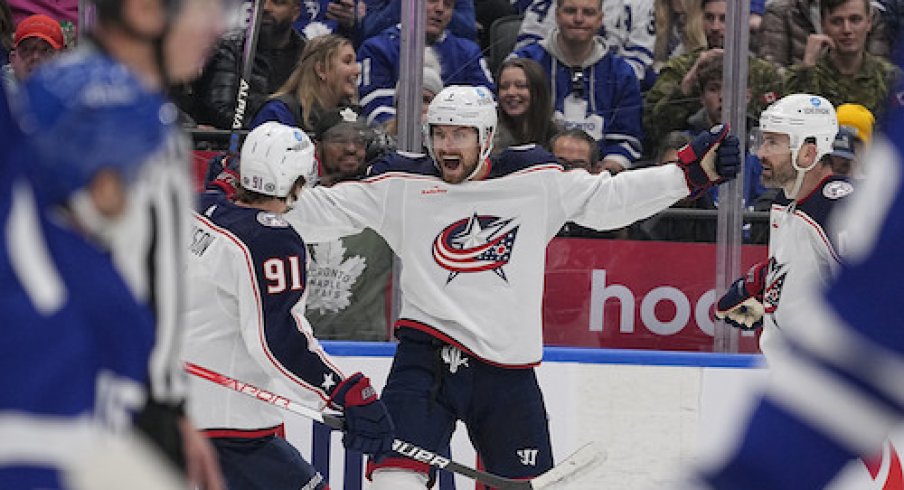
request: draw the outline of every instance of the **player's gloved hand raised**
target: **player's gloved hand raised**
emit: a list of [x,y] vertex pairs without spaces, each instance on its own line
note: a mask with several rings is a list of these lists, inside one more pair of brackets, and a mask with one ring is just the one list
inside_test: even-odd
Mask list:
[[221,155],[210,160],[205,178],[205,189],[210,190],[217,191],[225,193],[226,197],[231,199],[235,195],[239,180],[239,160],[237,157],[228,155]]
[[342,381],[333,392],[330,402],[343,409],[346,426],[343,438],[343,443],[346,448],[377,456],[391,451],[394,437],[394,425],[384,404],[378,397],[376,391],[371,385],[369,379],[359,372]]
[[762,302],[768,263],[764,262],[753,266],[746,275],[733,283],[717,303],[715,314],[716,318],[723,319],[731,326],[745,330],[755,330],[763,325],[762,319],[765,310]]
[[678,151],[678,163],[685,173],[686,180],[692,196],[697,196],[704,190],[713,185],[732,179],[736,176],[741,163],[740,144],[736,136],[729,134],[730,126],[727,124],[715,126],[708,131],[700,134]]

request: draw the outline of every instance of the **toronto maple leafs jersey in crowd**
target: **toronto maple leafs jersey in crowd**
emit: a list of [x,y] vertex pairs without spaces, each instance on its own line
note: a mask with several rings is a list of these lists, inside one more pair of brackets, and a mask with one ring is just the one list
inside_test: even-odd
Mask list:
[[[307,274],[307,256],[305,244],[300,237],[279,215],[233,203],[217,192],[207,192],[201,196],[190,237],[187,276],[192,286],[188,295],[187,329],[184,356],[186,360],[258,386],[281,391],[283,386],[291,387],[301,400],[322,409],[333,389],[344,377],[331,362],[314,337],[304,316]],[[205,429],[262,429],[280,425],[283,414],[276,408],[200,379],[191,379],[190,386],[189,411],[198,427]]]
[[[653,54],[655,43],[655,19],[654,0],[605,0],[603,4],[603,26],[601,34],[609,48],[625,59],[634,71],[637,78],[644,82],[644,86],[652,86],[655,76],[650,69],[653,62]],[[555,16],[555,0],[531,0],[527,6],[520,4],[516,7],[523,10],[523,18],[517,41],[516,48],[521,48],[531,43],[543,40],[556,27]]]
[[769,388],[756,406],[737,447],[703,469],[701,481],[687,487],[731,490],[824,488],[852,458],[877,452],[893,429],[904,420],[904,392],[901,380],[904,373],[904,334],[901,323],[901,279],[904,275],[904,255],[901,251],[904,233],[904,116],[898,108],[884,126],[889,136],[875,138],[867,161],[871,172],[844,206],[839,207],[829,222],[846,230],[844,261],[828,287],[804,290],[805,300],[783,320],[783,325],[795,324],[783,336],[793,355],[773,368]]
[[[357,55],[361,68],[359,91],[360,97],[360,104],[364,109],[369,125],[383,123],[395,116],[394,99],[399,78],[401,31],[399,25],[389,28],[377,35],[366,40],[358,50]],[[441,75],[444,85],[467,85],[487,87],[491,91],[495,90],[493,80],[479,47],[475,42],[454,36],[448,30],[431,46],[439,57],[441,68]]]
[[386,172],[360,181],[340,183],[332,187],[306,190],[285,217],[307,241],[318,242],[357,232],[368,226],[378,232],[401,259],[401,312],[397,327],[417,328],[494,364],[521,368],[539,363],[542,356],[541,304],[543,291],[546,246],[567,220],[596,229],[620,228],[663,209],[690,193],[681,168],[671,165],[622,173],[615,177],[590,174],[583,170],[563,171],[546,151],[533,148],[505,152],[503,158],[491,160],[491,179],[449,185],[440,179],[430,157],[416,154],[395,154],[373,166],[374,172]]
[[555,30],[548,38],[515,51],[512,56],[531,59],[539,63],[548,76],[555,111],[554,116],[564,127],[582,129],[598,141],[601,156],[618,161],[626,169],[641,156],[643,131],[641,122],[642,112],[642,102],[638,80],[631,68],[620,56],[606,49],[604,41],[598,36],[593,49],[581,67],[572,67],[563,61],[565,57],[555,40]]
[[773,203],[770,213],[769,261],[764,292],[764,329],[760,341],[762,352],[771,360],[779,351],[782,342],[776,340],[783,330],[792,326],[786,326],[785,315],[806,300],[805,290],[827,284],[841,262],[840,256],[845,230],[828,227],[828,218],[832,210],[853,192],[853,186],[842,176],[828,176],[807,196],[795,201],[789,200],[782,191]]
[[5,107],[6,95],[0,90],[0,139],[18,143],[0,147],[0,278],[0,309],[4,317],[0,334],[0,487],[5,489],[34,488],[50,489],[67,488],[58,470],[91,451],[99,432],[125,429],[144,400],[148,360],[155,330],[150,313],[131,296],[107,255],[49,216],[20,169],[34,160],[21,153],[25,147],[23,135],[14,130]]

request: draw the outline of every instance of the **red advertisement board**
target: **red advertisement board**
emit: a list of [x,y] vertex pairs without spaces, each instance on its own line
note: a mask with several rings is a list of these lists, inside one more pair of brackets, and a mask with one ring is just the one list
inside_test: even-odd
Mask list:
[[[543,307],[545,341],[547,345],[662,350],[713,351],[713,315],[715,272],[715,244],[566,238],[555,238],[547,249],[546,288]],[[193,170],[196,185],[200,191],[208,160],[222,152],[195,151]],[[742,272],[746,271],[753,263],[765,259],[767,251],[765,246],[745,246],[742,255]],[[757,337],[745,332],[739,339],[739,352],[758,353]]]
[[[561,238],[552,240],[547,250],[546,289],[544,299],[544,337],[547,345],[666,350],[713,351],[713,314],[715,275],[715,244]],[[742,253],[742,272],[767,256],[766,246],[744,246]],[[739,340],[739,352],[758,353],[757,338],[746,332]]]

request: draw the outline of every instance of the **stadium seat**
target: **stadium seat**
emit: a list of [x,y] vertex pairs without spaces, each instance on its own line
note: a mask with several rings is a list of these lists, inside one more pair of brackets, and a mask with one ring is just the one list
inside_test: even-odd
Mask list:
[[501,64],[512,51],[515,45],[523,17],[520,13],[497,18],[490,26],[489,43],[489,52],[487,58],[488,67],[495,76],[497,70]]

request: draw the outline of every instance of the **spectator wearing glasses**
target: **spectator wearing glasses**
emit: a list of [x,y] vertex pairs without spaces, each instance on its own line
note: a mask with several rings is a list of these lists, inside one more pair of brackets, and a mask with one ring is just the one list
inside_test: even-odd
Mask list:
[[588,132],[598,143],[605,169],[615,172],[628,168],[641,156],[642,147],[641,108],[640,84],[634,71],[624,59],[608,50],[606,43],[596,32],[603,26],[602,0],[561,0],[555,7],[556,28],[542,41],[528,45],[514,52],[513,57],[533,59],[541,65],[549,78],[556,119],[567,128],[580,128]]
[[[557,133],[550,139],[549,146],[550,150],[565,170],[583,169],[592,174],[598,174],[604,171],[599,156],[599,149],[597,143],[591,136],[581,129],[571,128]],[[567,237],[594,238],[628,238],[628,228],[623,228],[600,231],[585,227],[570,221],[565,223],[556,236]]]
[[17,25],[13,40],[13,48],[9,54],[9,64],[3,67],[3,78],[7,91],[8,96],[12,96],[17,89],[19,83],[26,79],[36,68],[56,55],[63,50],[65,46],[63,34],[59,22],[43,14],[35,14],[24,19]]
[[[382,237],[369,228],[356,234],[317,243],[308,243],[310,258],[306,317],[310,322],[317,337],[321,339],[338,340],[388,341],[391,327],[387,297],[392,274],[393,253]],[[319,185],[329,187],[341,182],[359,180],[366,171],[368,148],[372,145],[373,133],[367,126],[356,107],[345,107],[325,113],[318,123],[314,136],[321,174]]]

